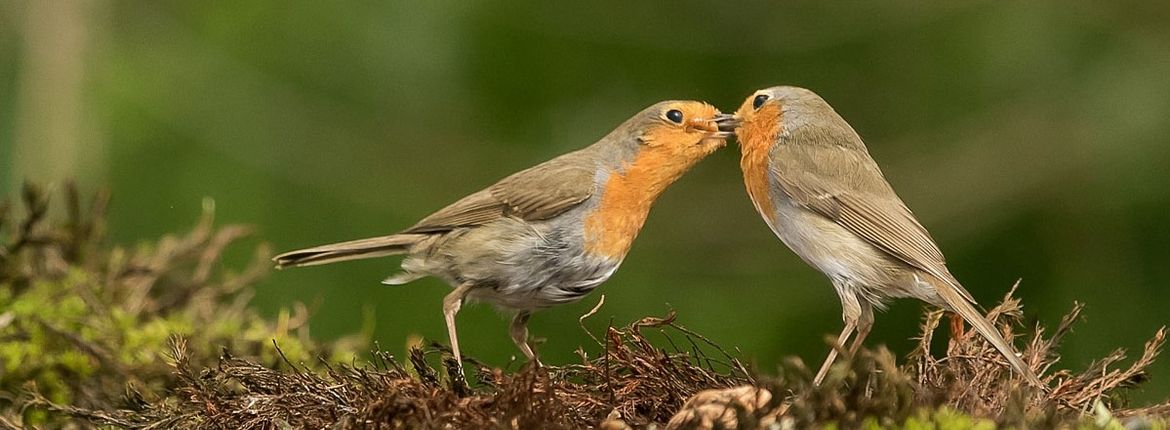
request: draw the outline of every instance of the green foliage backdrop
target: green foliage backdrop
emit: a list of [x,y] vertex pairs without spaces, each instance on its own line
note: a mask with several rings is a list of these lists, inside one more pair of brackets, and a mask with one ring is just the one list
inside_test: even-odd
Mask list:
[[[1170,318],[1170,225],[1170,177],[1170,4],[1158,2],[847,2],[598,2],[580,6],[537,2],[299,2],[63,1],[14,0],[0,3],[0,187],[15,191],[21,181],[78,177],[86,189],[108,184],[114,193],[110,230],[127,245],[183,227],[199,213],[203,196],[215,198],[219,220],[252,224],[277,250],[387,233],[507,174],[594,141],[631,114],[663,98],[703,99],[731,111],[755,88],[784,83],[811,87],[830,101],[859,131],[891,181],[947,253],[952,269],[982,303],[995,302],[1018,277],[1029,316],[1052,324],[1076,301],[1086,302],[1088,319],[1068,341],[1064,363],[1075,367],[1119,344],[1136,348]],[[769,368],[787,353],[817,362],[825,350],[823,335],[839,330],[839,304],[827,281],[796,259],[760,222],[744,195],[733,146],[706,161],[664,196],[620,272],[599,291],[608,297],[596,325],[677,309],[682,322]],[[447,287],[432,279],[397,288],[377,284],[397,262],[378,260],[276,273],[258,288],[257,301],[272,314],[298,300],[313,304],[315,336],[338,337],[373,323],[374,338],[391,351],[401,351],[409,335],[445,339],[439,304]],[[463,350],[501,366],[516,354],[506,334],[506,320],[484,305],[460,313]],[[537,315],[532,333],[549,339],[540,349],[549,362],[569,362],[576,346],[589,341],[576,322],[597,300],[596,294],[583,302]],[[907,352],[921,306],[906,301],[879,318],[871,342]],[[1170,395],[1170,361],[1156,364],[1147,399]]]

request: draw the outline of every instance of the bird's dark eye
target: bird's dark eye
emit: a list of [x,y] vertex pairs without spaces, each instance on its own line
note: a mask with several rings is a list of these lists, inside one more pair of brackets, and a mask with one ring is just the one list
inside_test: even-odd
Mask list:
[[672,109],[666,113],[666,117],[670,120],[680,125],[683,121],[683,114],[680,110]]
[[758,109],[769,99],[769,96],[765,94],[760,94],[755,97],[753,101],[753,108]]

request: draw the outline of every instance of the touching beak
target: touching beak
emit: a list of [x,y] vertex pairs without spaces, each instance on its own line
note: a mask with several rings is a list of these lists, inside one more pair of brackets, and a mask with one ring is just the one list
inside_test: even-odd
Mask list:
[[712,118],[698,118],[692,119],[687,122],[687,127],[692,130],[700,130],[709,133],[711,138],[724,139],[728,138],[734,135],[734,130],[738,123],[734,116],[730,114],[719,114]]
[[734,131],[740,125],[740,121],[734,114],[719,114],[714,119],[717,125],[718,130],[723,137],[728,137],[734,135]]

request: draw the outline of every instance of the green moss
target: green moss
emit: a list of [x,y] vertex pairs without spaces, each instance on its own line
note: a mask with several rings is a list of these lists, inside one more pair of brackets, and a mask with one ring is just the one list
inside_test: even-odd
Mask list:
[[[268,265],[266,252],[259,249],[249,267],[227,269],[219,258],[225,248],[248,231],[240,226],[213,227],[211,204],[195,227],[186,233],[136,245],[133,251],[104,245],[101,212],[106,203],[96,200],[92,211],[69,210],[70,219],[52,222],[45,217],[46,198],[33,187],[25,193],[26,217],[19,221],[0,219],[0,230],[10,234],[0,241],[0,370],[0,419],[55,427],[64,415],[31,408],[21,412],[23,405],[39,395],[53,403],[108,410],[120,405],[130,385],[145,398],[165,398],[165,389],[176,384],[167,351],[172,336],[186,337],[196,352],[189,358],[201,364],[213,363],[221,350],[275,364],[279,358],[271,341],[276,340],[289,358],[313,364],[315,357],[338,354],[334,347],[309,340],[302,327],[288,327],[288,317],[275,323],[263,319],[250,308],[235,306],[240,297],[251,297],[251,285],[266,273]],[[81,201],[74,193],[67,199],[73,206]]]
[[987,419],[978,419],[946,407],[931,411],[921,411],[907,420],[901,427],[907,430],[993,430],[998,427],[994,421]]

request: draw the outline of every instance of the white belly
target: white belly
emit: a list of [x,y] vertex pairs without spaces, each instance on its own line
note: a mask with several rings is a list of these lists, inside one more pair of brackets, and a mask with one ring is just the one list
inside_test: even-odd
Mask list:
[[800,207],[794,205],[786,199],[776,199],[775,214],[771,224],[774,233],[791,249],[807,263],[836,281],[849,281],[863,285],[872,285],[884,283],[886,275],[879,263],[888,260],[887,256],[864,240],[831,220]]

